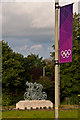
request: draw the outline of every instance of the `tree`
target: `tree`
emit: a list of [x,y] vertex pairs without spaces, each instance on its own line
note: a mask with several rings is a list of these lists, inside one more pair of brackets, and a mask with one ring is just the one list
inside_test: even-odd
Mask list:
[[26,59],[28,64],[30,67],[30,68],[37,67],[43,67],[45,64],[45,60],[44,62],[43,57],[39,57],[39,55],[37,55],[30,53],[32,54],[28,55]]
[[2,101],[2,42],[0,40],[0,106],[2,104],[1,99]]
[[48,77],[46,76],[43,77],[42,75],[36,82],[42,84],[43,85],[43,89],[47,94],[47,99],[52,101],[53,103],[54,99],[54,93],[53,95],[54,91],[54,81],[50,81],[52,80]]
[[80,61],[79,57],[80,59],[80,53],[79,55],[80,51],[80,46],[79,48],[80,44],[80,26],[79,22],[80,18],[79,18],[80,16],[80,15],[79,15],[75,13],[73,20],[73,52],[72,59],[72,63],[67,63],[61,64],[60,71],[61,88],[61,97],[62,99],[67,96],[72,97],[70,96],[75,96],[75,95],[77,96],[80,92],[79,90],[80,86],[80,73],[79,71]]
[[[73,52],[72,58],[72,62],[70,63],[64,63],[60,64],[60,81],[61,81],[60,85],[61,91],[60,89],[61,95],[60,95],[61,97],[62,102],[66,96],[71,97],[76,95],[77,96],[80,92],[80,88],[79,90],[80,86],[80,73],[79,69],[80,63],[80,15],[75,13],[73,17],[73,49],[72,54]],[[54,51],[52,52],[51,53],[51,58],[52,56],[54,60],[55,51]],[[55,45],[53,45],[53,50],[55,47]]]
[[45,60],[46,64],[46,76],[50,78],[52,82],[53,80],[54,82],[54,73],[55,75],[54,70],[54,59],[47,59]]
[[24,68],[22,67],[21,62],[17,59],[14,57],[16,56],[12,49],[8,46],[8,43],[5,43],[3,40],[2,43],[2,79],[3,77],[2,81],[3,89],[2,90],[3,94],[6,94],[4,95],[8,94],[12,96],[17,96],[18,98],[17,94],[18,95],[20,90],[19,89],[21,86],[23,81],[22,77],[23,71],[24,73]]
[[[2,79],[3,91],[2,89],[3,95],[3,105],[7,105],[12,104],[17,102],[21,99],[23,99],[23,95],[26,89],[26,84],[25,86],[26,81],[30,81],[34,82],[35,80],[39,79],[39,78],[42,74],[41,75],[42,71],[41,72],[43,65],[44,67],[45,61],[41,59],[43,58],[38,56],[40,55],[38,55],[32,54],[27,56],[27,57],[24,58],[24,56],[18,53],[13,52],[13,50],[9,47],[7,42],[2,41],[2,75],[3,81]],[[8,100],[6,103],[6,99]],[[13,99],[14,98],[16,99]]]
[[45,64],[45,60],[44,62],[43,57],[39,57],[39,55],[31,54],[32,55],[28,55],[25,59],[25,64],[24,65],[25,69],[28,68],[28,72],[30,76],[30,81],[34,82],[39,79],[42,74],[42,69]]

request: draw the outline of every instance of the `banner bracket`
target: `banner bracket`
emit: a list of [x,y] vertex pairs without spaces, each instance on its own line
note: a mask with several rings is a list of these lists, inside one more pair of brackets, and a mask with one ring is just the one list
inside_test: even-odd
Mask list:
[[58,2],[56,2],[55,5],[55,9],[59,9],[61,6],[60,7]]
[[55,65],[59,65],[59,60],[56,60],[54,61]]

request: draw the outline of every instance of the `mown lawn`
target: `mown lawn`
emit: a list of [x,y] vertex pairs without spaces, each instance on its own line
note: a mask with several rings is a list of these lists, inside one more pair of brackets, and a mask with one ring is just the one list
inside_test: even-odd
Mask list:
[[[54,118],[55,114],[54,110],[48,110],[50,111],[42,110],[44,111],[38,110],[25,111],[21,110],[13,110],[9,111],[6,111],[2,112],[2,118]],[[79,110],[60,110],[59,113],[59,118],[78,118],[79,116]]]

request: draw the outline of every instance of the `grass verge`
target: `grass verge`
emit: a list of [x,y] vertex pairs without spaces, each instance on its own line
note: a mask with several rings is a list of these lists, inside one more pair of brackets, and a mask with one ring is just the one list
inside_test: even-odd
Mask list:
[[[54,118],[55,117],[55,113],[54,110],[45,111],[47,110],[43,111],[39,110],[40,111],[36,110],[30,110],[32,111],[28,110],[27,111],[21,110],[14,110],[8,111],[9,110],[2,112],[2,118]],[[59,113],[59,118],[78,118],[79,116],[79,110],[60,110]]]

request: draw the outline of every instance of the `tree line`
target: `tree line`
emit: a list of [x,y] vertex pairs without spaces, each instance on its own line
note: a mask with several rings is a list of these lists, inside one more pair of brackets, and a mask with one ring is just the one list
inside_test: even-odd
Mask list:
[[[2,41],[2,104],[5,105],[11,105],[16,103],[20,100],[21,100],[25,99],[23,97],[24,92],[26,92],[26,84],[25,86],[26,81],[31,82],[37,82],[42,84],[43,86],[43,90],[47,93],[48,97],[47,99],[51,100],[53,103],[55,98],[54,92],[55,84],[54,75],[55,71],[54,67],[54,58],[55,52],[52,52],[50,53],[51,59],[44,59],[43,61],[43,57],[39,57],[39,55],[32,54],[32,53],[26,57],[25,57],[19,53],[15,53],[9,46],[8,43],[3,40]],[[60,64],[60,92],[61,102],[64,101],[65,97],[69,97],[73,99],[74,96],[77,100],[77,98],[80,93],[80,73],[79,69],[80,63],[80,41],[80,22],[79,24],[80,19],[80,15],[75,13],[73,19],[73,53],[72,62],[70,63],[66,63]],[[45,69],[45,76],[43,76],[43,67],[47,67]],[[53,44],[53,50],[55,46]]]

